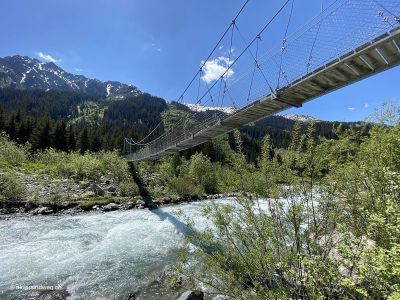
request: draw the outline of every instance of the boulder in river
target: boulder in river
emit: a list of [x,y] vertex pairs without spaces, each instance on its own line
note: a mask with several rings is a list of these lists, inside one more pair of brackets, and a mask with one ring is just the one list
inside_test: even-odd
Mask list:
[[119,205],[120,210],[121,209],[128,210],[133,208],[134,206],[133,202],[125,202]]
[[116,204],[114,203],[110,203],[104,206],[103,207],[103,211],[109,211],[118,210],[119,208],[120,207]]
[[32,211],[32,214],[35,215],[41,214],[42,215],[47,215],[53,213],[53,210],[45,206],[44,207],[40,207]]
[[202,291],[198,290],[192,291],[190,290],[185,292],[178,297],[177,300],[203,300],[204,298],[204,294]]
[[140,199],[136,201],[136,205],[143,205],[144,206],[145,205],[145,201],[144,201]]
[[89,188],[88,190],[93,192],[97,195],[102,196],[105,194],[105,191],[98,185],[94,183],[92,183]]

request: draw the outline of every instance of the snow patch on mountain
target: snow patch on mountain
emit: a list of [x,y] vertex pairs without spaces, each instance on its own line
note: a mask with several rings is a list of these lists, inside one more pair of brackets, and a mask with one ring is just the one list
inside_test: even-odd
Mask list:
[[0,58],[0,88],[10,88],[32,90],[47,90],[66,91],[79,92],[103,96],[110,99],[122,99],[129,96],[130,97],[140,95],[141,91],[134,86],[114,81],[103,82],[95,79],[86,78],[85,76],[72,74],[65,71],[52,62],[44,62],[25,56],[16,55]]
[[319,120],[311,116],[305,115],[285,114],[287,115],[283,115],[284,118],[292,120],[298,122],[302,122],[306,123],[314,121],[314,122],[318,122]]
[[211,110],[214,110],[223,112],[227,114],[231,114],[237,111],[236,110],[236,109],[232,107],[216,107],[206,106],[199,104],[198,104],[182,103],[187,106],[190,110],[198,112],[203,112]]

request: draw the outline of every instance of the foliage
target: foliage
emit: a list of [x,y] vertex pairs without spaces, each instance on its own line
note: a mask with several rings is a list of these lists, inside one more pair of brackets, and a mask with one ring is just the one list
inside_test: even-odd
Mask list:
[[27,147],[17,145],[17,144],[9,140],[8,136],[4,132],[0,132],[0,167],[2,168],[20,166],[27,161],[28,158]]
[[25,197],[25,192],[22,186],[17,180],[14,174],[10,172],[6,172],[8,173],[0,173],[0,205],[16,204],[14,203],[20,201]]
[[92,153],[88,152],[83,155],[79,153],[75,152],[68,153],[55,150],[50,148],[50,149],[36,153],[34,157],[35,163],[45,165],[45,170],[52,172],[61,177],[74,177],[77,179],[90,179],[95,180],[105,175],[114,179],[118,183],[130,178],[128,165],[126,161],[119,156],[117,152],[106,152]]
[[177,194],[179,196],[186,199],[195,199],[199,197],[203,192],[202,188],[198,185],[195,184],[190,178],[184,177],[175,177],[170,180],[169,184],[169,188],[172,192]]
[[188,167],[188,174],[191,179],[197,184],[201,186],[206,193],[217,193],[217,180],[216,175],[214,171],[214,168],[210,161],[207,157],[200,153],[199,153],[192,156]]
[[[203,213],[206,218],[212,221],[212,226],[197,232],[193,222],[189,223],[193,233],[187,241],[198,246],[194,256],[199,262],[195,272],[185,275],[214,289],[216,293],[227,295],[236,299],[396,299],[400,291],[400,151],[400,128],[398,122],[389,122],[385,116],[393,117],[393,113],[387,113],[382,116],[383,121],[373,126],[368,137],[362,135],[360,130],[337,128],[338,139],[329,141],[318,138],[315,132],[315,124],[311,123],[305,131],[298,125],[294,125],[290,144],[280,159],[274,153],[269,135],[263,139],[258,168],[249,166],[244,160],[237,133],[235,137],[236,153],[229,161],[235,173],[239,172],[253,176],[255,197],[240,197],[228,205],[214,205],[206,208]],[[245,184],[241,177],[242,191]],[[391,127],[385,124],[398,124]]]
[[124,181],[126,182],[121,182],[118,187],[119,187],[119,191],[121,196],[128,197],[133,197],[139,195],[139,189],[137,185],[137,184],[132,181]]

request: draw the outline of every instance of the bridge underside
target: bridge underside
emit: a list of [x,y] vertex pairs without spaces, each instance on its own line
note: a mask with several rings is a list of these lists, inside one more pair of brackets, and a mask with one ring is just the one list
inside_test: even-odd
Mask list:
[[301,107],[306,102],[376,74],[394,67],[400,64],[400,26],[388,33],[382,35],[371,41],[317,69],[303,77],[298,79],[287,86],[241,109],[223,119],[220,119],[214,122],[207,127],[175,143],[162,147],[151,149],[147,152],[128,154],[126,157],[128,161],[136,161],[150,159],[156,159],[164,155],[174,153],[194,147],[221,135],[240,127],[277,113],[292,107]]

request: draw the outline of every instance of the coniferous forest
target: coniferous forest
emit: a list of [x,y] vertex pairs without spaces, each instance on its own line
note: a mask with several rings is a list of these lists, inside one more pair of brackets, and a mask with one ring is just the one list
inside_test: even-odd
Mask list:
[[[58,91],[35,91],[0,89],[0,131],[6,132],[12,140],[20,144],[28,142],[31,146],[32,151],[43,150],[50,147],[62,151],[74,151],[78,150],[82,153],[89,150],[93,152],[116,149],[121,152],[125,136],[137,140],[143,139],[162,119],[164,126],[173,115],[164,112],[172,111],[188,111],[187,107],[176,102],[168,103],[163,99],[145,93],[134,97],[117,100],[106,100],[100,96]],[[242,128],[241,133],[244,143],[244,149],[248,161],[254,161],[260,152],[262,138],[269,133],[273,147],[285,149],[289,146],[291,131],[296,121],[280,116],[272,116],[253,124]],[[330,139],[337,137],[333,130],[340,122],[330,122],[320,121],[315,124],[318,136]],[[187,157],[199,151],[208,155],[214,160],[219,159],[213,155],[212,143],[207,143],[183,153]],[[361,122],[341,124],[346,129],[352,127],[356,128],[366,135],[370,126]],[[161,125],[149,138],[155,137],[165,130]]]

